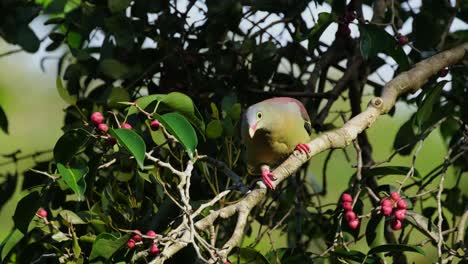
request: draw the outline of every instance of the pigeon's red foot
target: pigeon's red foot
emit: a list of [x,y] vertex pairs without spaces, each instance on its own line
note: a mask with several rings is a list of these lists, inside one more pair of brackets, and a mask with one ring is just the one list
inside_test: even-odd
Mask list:
[[275,180],[276,178],[272,172],[270,172],[270,169],[266,167],[263,167],[261,171],[262,176],[263,180],[267,187],[271,189],[275,189],[275,186],[271,180]]
[[305,153],[307,155],[309,155],[310,151],[310,149],[308,145],[306,144],[298,144],[295,149],[296,150],[300,152]]

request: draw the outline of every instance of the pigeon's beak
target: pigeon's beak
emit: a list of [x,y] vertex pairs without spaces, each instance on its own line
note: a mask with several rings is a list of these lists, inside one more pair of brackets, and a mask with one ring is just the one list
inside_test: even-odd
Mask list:
[[256,122],[253,126],[249,127],[249,134],[251,138],[253,138],[255,134],[257,128],[257,124]]

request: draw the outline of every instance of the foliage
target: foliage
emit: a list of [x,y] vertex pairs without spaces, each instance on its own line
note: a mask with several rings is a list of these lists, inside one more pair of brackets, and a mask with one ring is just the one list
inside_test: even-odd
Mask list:
[[[65,263],[115,263],[144,262],[156,258],[148,249],[155,242],[162,252],[176,237],[170,237],[189,212],[183,212],[188,208],[204,208],[194,219],[199,220],[213,210],[224,208],[245,196],[225,173],[229,170],[236,173],[247,186],[250,181],[243,161],[239,130],[242,108],[270,96],[293,96],[302,100],[313,119],[313,126],[317,133],[336,126],[331,107],[342,95],[349,106],[350,112],[338,113],[347,119],[361,113],[361,101],[368,89],[378,96],[383,85],[371,78],[380,68],[391,65],[397,73],[424,59],[468,40],[467,31],[448,32],[454,17],[467,23],[468,5],[459,0],[455,8],[446,1],[423,1],[420,10],[410,10],[408,1],[374,1],[395,3],[381,11],[375,9],[372,21],[363,19],[362,9],[373,1],[315,1],[230,0],[226,1],[76,0],[0,0],[0,36],[7,42],[18,45],[27,52],[37,52],[41,41],[31,29],[30,22],[40,15],[48,16],[45,25],[50,25],[48,52],[66,46],[66,51],[58,61],[57,92],[70,105],[65,110],[64,133],[53,148],[53,160],[38,164],[29,172],[41,178],[27,178],[24,184],[27,194],[19,202],[14,216],[15,228],[0,246],[2,263],[44,263],[51,259]],[[443,252],[446,257],[467,258],[466,244],[453,240],[466,229],[458,224],[468,200],[459,185],[441,188],[441,197],[428,186],[444,177],[449,168],[454,168],[459,179],[468,168],[467,142],[468,98],[467,64],[450,65],[451,82],[441,81],[436,75],[425,84],[421,93],[402,97],[402,102],[419,108],[400,129],[394,141],[394,155],[411,155],[415,161],[423,142],[432,131],[439,128],[448,150],[445,161],[426,174],[419,172],[413,163],[409,166],[388,166],[372,159],[372,147],[364,132],[358,137],[363,164],[350,179],[348,192],[355,196],[353,211],[361,217],[360,225],[355,230],[343,220],[344,211],[338,197],[332,206],[316,204],[316,199],[326,192],[319,193],[305,172],[290,177],[252,211],[245,230],[234,230],[251,234],[255,225],[279,230],[287,235],[288,248],[273,249],[264,255],[255,248],[265,233],[250,245],[237,245],[228,258],[234,263],[310,263],[314,261],[378,263],[387,255],[400,264],[406,261],[406,252],[425,253],[420,247],[427,242],[436,243],[441,231],[439,226],[440,214],[444,219],[442,228],[446,231]],[[409,206],[402,232],[389,229],[394,216],[382,217],[378,200],[398,191]],[[217,243],[211,246],[221,249],[231,236],[236,223],[232,218],[216,223],[216,234],[204,229],[195,240],[209,240],[213,235]],[[199,241],[200,249],[190,245],[167,261],[173,263],[197,263],[210,256],[211,247]],[[331,11],[318,14],[312,26],[303,17],[317,5],[330,5]],[[413,20],[408,44],[397,38],[402,24]],[[126,243],[142,233],[138,231],[156,230],[157,238],[145,237],[132,248]],[[108,132],[90,120],[91,113],[103,112]],[[355,240],[366,240],[368,251],[349,250],[347,246]],[[0,190],[11,190],[16,177],[0,175],[3,179]],[[0,129],[8,134],[8,115],[0,106]],[[429,241],[410,244],[410,238],[416,231],[427,237]],[[336,24],[338,28],[331,44],[325,43],[326,35]],[[212,205],[207,203],[225,190],[233,190]],[[324,252],[312,252],[309,247],[318,240]],[[193,165],[188,186],[181,175],[189,169]],[[337,80],[329,71],[331,67],[343,72]],[[47,209],[48,217],[35,215],[39,208]],[[0,201],[8,200],[12,192],[1,192]],[[205,159],[205,155],[221,162],[227,169]],[[358,25],[358,33],[350,33],[349,24]],[[150,123],[157,119],[162,127],[154,129]],[[281,33],[272,30],[276,25],[281,25]],[[132,129],[124,129],[123,123],[131,125]],[[443,207],[430,207],[438,201]]]

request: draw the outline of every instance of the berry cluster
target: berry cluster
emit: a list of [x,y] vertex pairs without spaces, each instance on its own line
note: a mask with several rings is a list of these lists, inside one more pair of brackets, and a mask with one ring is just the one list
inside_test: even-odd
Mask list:
[[[108,125],[104,123],[105,119],[102,114],[101,112],[93,112],[90,118],[91,122],[96,128],[100,133],[105,134],[107,135],[107,139],[110,145],[113,145],[117,143],[116,139],[111,136],[107,134],[109,130],[109,126]],[[152,120],[150,124],[150,128],[154,131],[158,130],[161,126],[160,122],[157,120]],[[121,128],[126,129],[132,130],[133,128],[131,124],[127,123],[122,123],[120,126]]]
[[337,33],[336,31],[335,37],[339,37],[346,38],[350,36],[351,31],[349,27],[349,24],[356,19],[357,16],[355,11],[349,10],[348,10],[344,16],[340,19],[338,26]]
[[349,194],[344,192],[341,198],[342,203],[342,207],[345,211],[345,220],[347,221],[348,225],[351,229],[357,229],[360,223],[360,222],[356,214],[352,209],[352,207],[353,197]]
[[402,222],[405,218],[407,213],[406,209],[407,205],[405,200],[401,199],[400,194],[397,192],[392,192],[390,196],[390,198],[385,198],[381,200],[381,211],[382,215],[386,216],[390,216],[393,214],[394,218],[392,222],[391,223],[391,228],[394,230],[398,230],[402,228]]
[[157,245],[155,240],[157,235],[155,231],[151,230],[149,230],[143,237],[139,230],[133,230],[134,236],[128,240],[127,245],[128,249],[132,249],[136,247],[136,245],[143,245],[143,238],[146,238],[150,240],[150,244],[151,244],[148,250],[148,252],[152,255],[157,255],[161,252]]

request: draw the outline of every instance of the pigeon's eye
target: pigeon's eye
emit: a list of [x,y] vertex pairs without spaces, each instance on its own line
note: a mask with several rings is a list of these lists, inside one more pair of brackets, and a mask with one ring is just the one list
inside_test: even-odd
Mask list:
[[257,112],[257,119],[262,119],[262,112]]

